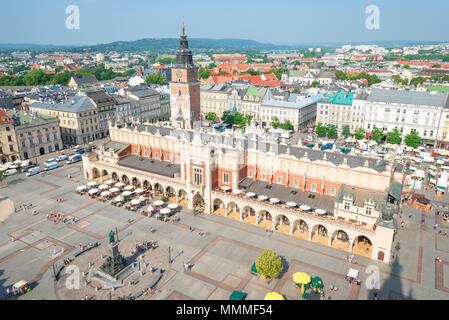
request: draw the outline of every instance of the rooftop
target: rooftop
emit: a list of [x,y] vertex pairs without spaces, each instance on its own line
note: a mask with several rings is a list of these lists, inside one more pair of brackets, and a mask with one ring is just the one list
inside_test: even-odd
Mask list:
[[371,93],[367,99],[367,101],[392,103],[417,105],[432,106],[440,107],[449,108],[449,104],[448,93],[434,92],[436,93],[423,92],[415,91],[395,90],[391,90],[373,89]]
[[181,169],[179,164],[174,164],[168,161],[162,161],[154,159],[150,159],[145,157],[141,157],[134,155],[130,155],[118,161],[118,165],[135,169],[168,177],[174,178],[176,174],[180,174]]

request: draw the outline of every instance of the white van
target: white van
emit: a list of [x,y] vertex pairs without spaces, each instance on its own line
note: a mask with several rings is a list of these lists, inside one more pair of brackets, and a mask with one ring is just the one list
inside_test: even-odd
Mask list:
[[41,171],[39,167],[35,167],[31,168],[26,172],[26,176],[30,176],[40,173]]
[[4,175],[6,176],[13,175],[18,173],[17,169],[9,169],[5,171]]

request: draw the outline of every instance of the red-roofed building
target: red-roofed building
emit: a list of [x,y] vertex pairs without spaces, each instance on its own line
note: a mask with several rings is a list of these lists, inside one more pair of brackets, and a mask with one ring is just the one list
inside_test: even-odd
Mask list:
[[379,55],[352,55],[350,58],[351,61],[379,61],[383,60],[383,57]]
[[408,65],[415,68],[420,69],[428,68],[433,66],[436,65],[440,65],[442,69],[449,69],[449,63],[435,62],[414,61],[399,61],[401,60],[397,61],[397,64],[402,65]]
[[228,56],[218,55],[214,57],[214,60],[216,64],[220,64],[225,62],[234,63],[232,64],[241,63],[246,63],[247,61],[247,57],[243,55],[239,56]]

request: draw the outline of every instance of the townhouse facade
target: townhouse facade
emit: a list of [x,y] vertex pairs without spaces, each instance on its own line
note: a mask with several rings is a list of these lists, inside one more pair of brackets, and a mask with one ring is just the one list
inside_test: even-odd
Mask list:
[[13,162],[20,159],[19,149],[18,147],[17,138],[15,133],[14,120],[4,109],[0,109],[0,160],[3,164],[9,162]]
[[354,93],[340,91],[335,94],[325,93],[322,98],[318,102],[317,107],[317,111],[316,124],[320,123],[325,126],[330,124],[334,125],[340,132],[344,126],[348,126],[351,128],[353,109],[352,105],[353,103]]

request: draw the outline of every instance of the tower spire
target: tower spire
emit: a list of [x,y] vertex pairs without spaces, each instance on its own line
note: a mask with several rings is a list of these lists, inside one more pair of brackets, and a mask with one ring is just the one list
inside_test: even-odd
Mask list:
[[185,27],[184,22],[184,18],[183,16],[182,23],[182,34],[184,37],[185,33]]

